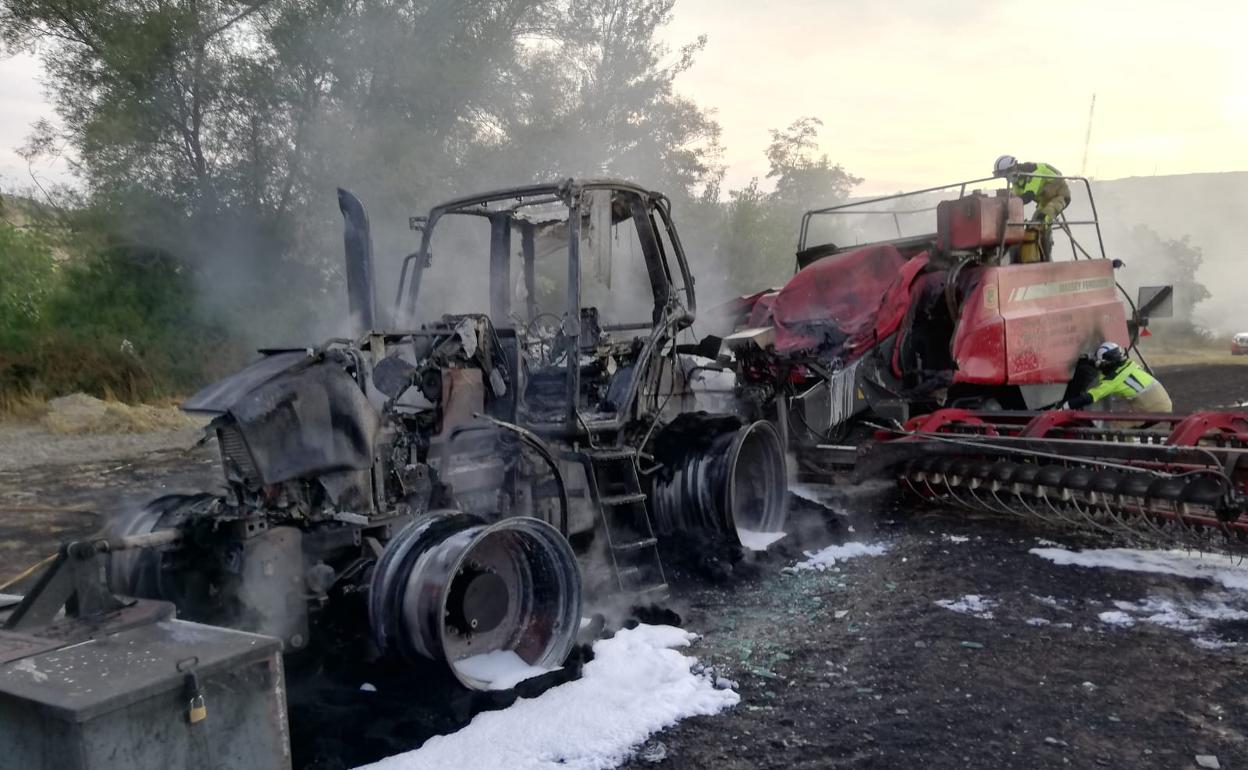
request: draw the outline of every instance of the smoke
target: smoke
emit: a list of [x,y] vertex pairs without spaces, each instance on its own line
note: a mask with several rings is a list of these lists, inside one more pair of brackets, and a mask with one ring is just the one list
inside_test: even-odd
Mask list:
[[[706,111],[675,93],[671,83],[690,66],[701,41],[672,52],[660,41],[675,0],[572,2],[568,0],[385,0],[366,4],[273,3],[238,14],[228,5],[193,6],[153,27],[169,36],[135,56],[133,41],[114,30],[144,27],[149,11],[129,6],[101,9],[77,27],[34,7],[13,45],[45,44],[43,62],[60,120],[31,138],[35,151],[52,153],[69,144],[86,198],[94,203],[110,236],[175,253],[196,277],[200,309],[253,346],[303,345],[348,331],[341,262],[341,227],[333,191],[342,185],[366,203],[374,226],[378,304],[387,312],[393,305],[402,256],[415,251],[418,235],[407,228],[408,219],[441,200],[468,192],[570,177],[625,176],[686,199],[712,179],[718,127]],[[468,269],[438,291],[478,291],[486,270]],[[82,71],[100,75],[92,89],[82,86]]]
[[[1239,251],[1248,233],[1248,225],[1240,214],[1248,205],[1248,172],[1145,177],[1094,182],[1099,217],[1106,228],[1106,247],[1111,256],[1127,262],[1118,279],[1132,292],[1139,285],[1176,284],[1175,320],[1189,321],[1214,333],[1235,333],[1248,328],[1248,318],[1242,313],[1248,290],[1240,277]],[[1184,297],[1177,284],[1183,281],[1198,284],[1209,292],[1208,298],[1194,302]]]
[[[320,268],[327,285],[341,284],[337,255],[341,241],[332,192],[336,185],[353,190],[368,208],[373,229],[378,304],[388,312],[394,304],[403,256],[416,251],[421,235],[408,229],[408,220],[444,200],[469,193],[564,179],[609,176],[632,179],[683,197],[709,174],[701,149],[716,138],[718,127],[697,107],[674,95],[670,82],[687,67],[694,49],[682,49],[674,65],[657,35],[670,19],[672,1],[571,3],[560,0],[473,0],[465,3],[432,2],[416,6],[388,4],[328,20],[313,43],[316,57],[331,62],[328,74],[340,87],[331,87],[308,125],[306,198],[296,213],[296,253]],[[480,312],[488,309],[488,221],[442,222],[432,244],[433,264],[425,275],[414,317],[426,321],[447,312]],[[611,315],[649,314],[649,302],[631,305],[638,269],[646,276],[627,220],[611,228],[583,229],[582,250],[613,240],[614,260],[595,262],[583,275],[588,293],[581,303]],[[537,287],[549,306],[566,276],[566,258],[552,252]],[[317,296],[312,327],[321,327],[343,307],[336,297]],[[512,232],[512,253],[518,255],[520,234]],[[513,260],[512,283],[521,276],[517,259]],[[557,306],[541,310],[560,314],[563,297]],[[548,232],[557,249],[560,233]]]

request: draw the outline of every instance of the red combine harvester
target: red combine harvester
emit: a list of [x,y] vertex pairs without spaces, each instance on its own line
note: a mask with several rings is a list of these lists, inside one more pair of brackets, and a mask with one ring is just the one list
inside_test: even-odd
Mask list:
[[[737,331],[723,341],[734,360],[738,391],[756,410],[777,420],[805,478],[828,480],[828,474],[851,470],[858,480],[892,473],[913,493],[956,505],[1095,530],[1154,535],[1197,532],[1201,547],[1226,542],[1219,532],[1241,540],[1248,528],[1248,413],[1228,411],[1187,415],[1049,411],[1096,377],[1088,356],[1106,339],[1132,349],[1149,316],[1167,314],[1170,288],[1144,290],[1136,303],[1117,284],[1113,271],[1123,263],[1107,259],[1088,180],[1070,176],[1068,183],[1084,192],[1087,218],[1054,222],[1054,245],[1044,254],[1037,226],[1024,221],[1022,200],[1005,190],[975,190],[1002,180],[982,179],[811,211],[803,217],[795,275],[781,288],[742,298],[730,308]],[[928,224],[934,211],[937,231],[906,234],[902,223],[920,217]],[[1075,233],[1086,234],[1096,245],[1086,249]],[[1069,243],[1071,260],[1053,259]],[[847,237],[861,243],[850,247],[836,245]],[[894,231],[879,238],[882,224]]]

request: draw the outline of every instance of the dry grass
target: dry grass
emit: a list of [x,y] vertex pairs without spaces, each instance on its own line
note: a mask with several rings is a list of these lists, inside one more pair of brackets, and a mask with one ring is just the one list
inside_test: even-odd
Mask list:
[[65,435],[100,434],[128,434],[189,429],[200,427],[201,421],[182,412],[173,405],[126,404],[115,400],[102,400],[79,393],[49,401],[40,422],[51,433]]
[[47,412],[47,404],[46,400],[29,392],[23,391],[16,392],[0,390],[0,422],[35,422]]

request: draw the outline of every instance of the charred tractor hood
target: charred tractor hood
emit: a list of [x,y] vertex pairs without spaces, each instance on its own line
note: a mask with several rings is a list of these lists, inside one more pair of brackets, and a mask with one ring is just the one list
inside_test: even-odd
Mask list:
[[273,485],[294,479],[370,469],[373,461],[373,449],[381,419],[338,354],[332,352],[316,357],[304,351],[271,354],[243,370],[196,393],[183,404],[184,411],[216,415],[213,425],[217,432],[227,470],[262,485]]

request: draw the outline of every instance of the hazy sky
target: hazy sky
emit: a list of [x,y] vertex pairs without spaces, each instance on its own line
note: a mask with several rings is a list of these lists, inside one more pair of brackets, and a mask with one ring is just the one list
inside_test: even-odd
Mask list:
[[[710,41],[693,69],[680,80],[680,90],[716,112],[723,127],[730,189],[766,173],[767,132],[808,114],[823,119],[822,149],[865,181],[862,192],[885,192],[983,175],[998,154],[1048,161],[1067,173],[1080,172],[1090,95],[1098,95],[1087,174],[1104,177],[1248,169],[1248,47],[1241,38],[1248,27],[1248,2],[1059,0],[991,3],[974,0],[899,0],[873,3],[808,0],[678,0],[669,39],[674,45],[707,33]],[[35,120],[49,111],[38,86],[39,65],[27,56],[0,61],[0,184],[28,183],[27,166],[13,154]],[[62,164],[35,169],[44,178],[64,176]]]
[[863,192],[886,192],[985,175],[997,155],[1009,153],[1024,159],[1044,160],[1071,174],[1080,171],[1090,98],[1096,92],[1096,110],[1087,173],[1101,178],[1248,169],[1248,118],[1248,2],[1057,0],[989,3],[978,0],[835,2],[812,0],[678,0],[669,38],[673,44],[708,34],[708,46],[680,83],[682,92],[719,112],[731,188],[766,173],[767,132],[808,114],[824,121],[821,145],[831,158],[865,180]]
[[[50,116],[51,109],[44,99],[38,79],[41,68],[36,60],[24,54],[9,58],[0,58],[0,189],[30,185],[30,176],[26,163],[15,154],[14,150],[23,143],[33,123],[41,117]],[[59,181],[67,178],[64,164],[41,164],[35,171],[41,177]]]

